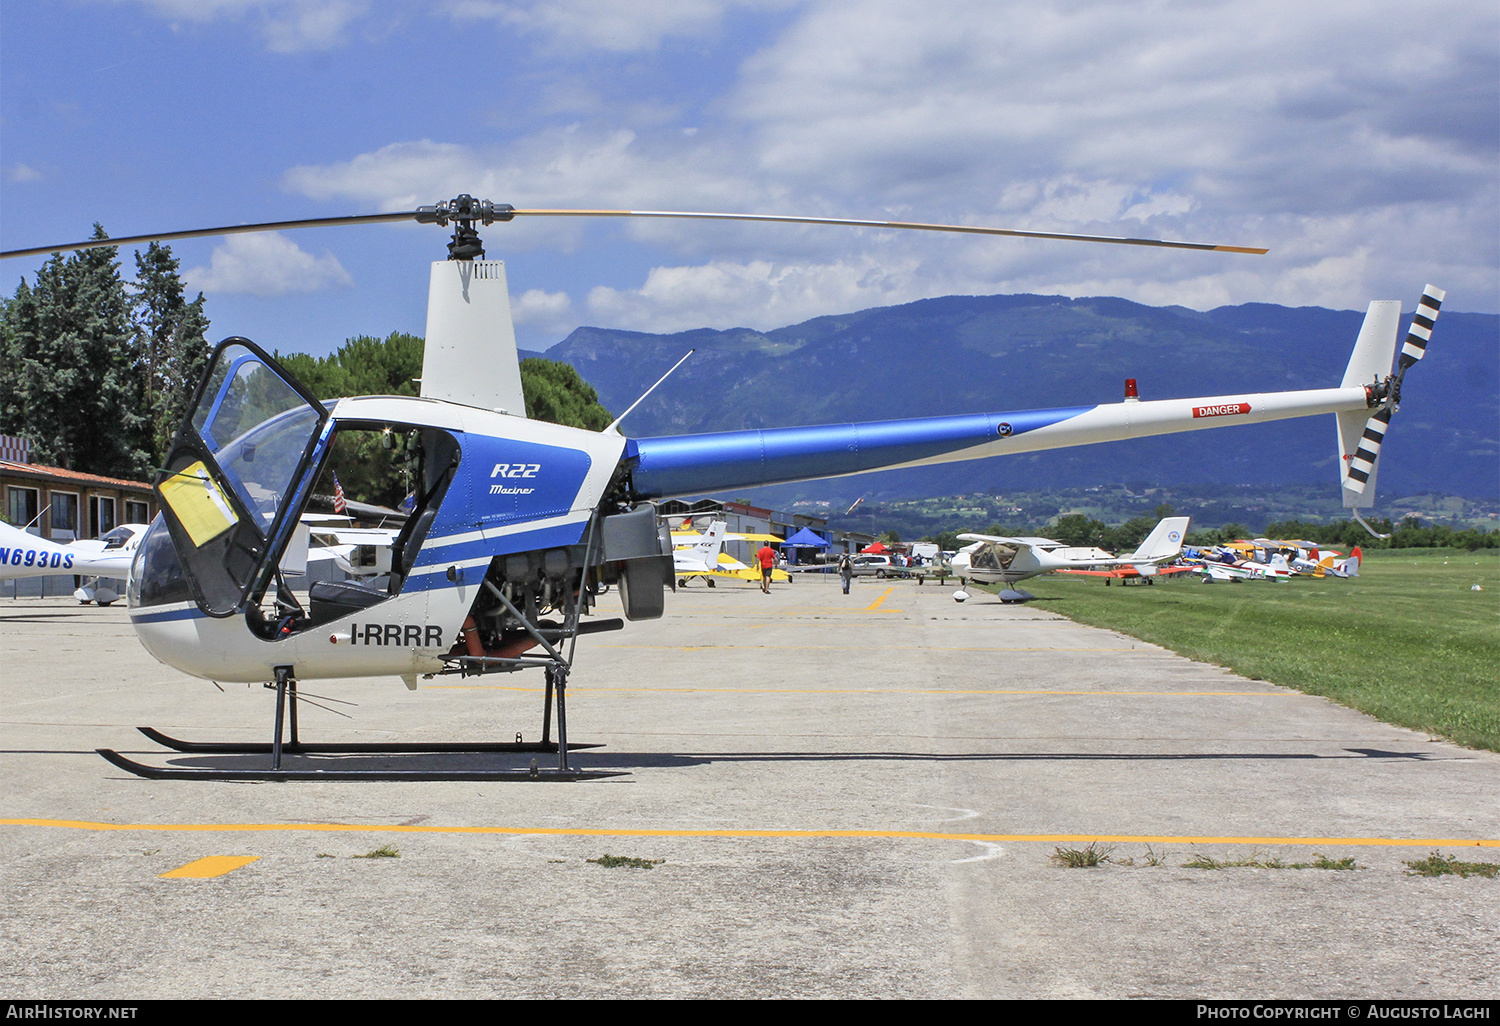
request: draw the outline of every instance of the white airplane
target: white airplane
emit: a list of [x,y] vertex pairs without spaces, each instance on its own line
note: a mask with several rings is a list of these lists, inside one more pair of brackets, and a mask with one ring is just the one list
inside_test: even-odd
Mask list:
[[[1095,405],[647,438],[626,437],[615,423],[598,432],[526,419],[503,261],[486,261],[476,226],[540,217],[704,218],[1009,235],[1205,250],[1233,247],[1136,239],[1072,236],[964,226],[665,211],[521,209],[465,196],[409,211],[161,233],[0,252],[0,259],[172,239],[307,227],[408,221],[455,226],[447,260],[432,264],[420,397],[364,396],[321,402],[253,341],[231,337],[217,347],[155,483],[164,511],[141,542],[130,584],[131,624],[148,652],[181,672],[219,682],[269,682],[276,698],[270,745],[207,746],[151,734],[159,742],[187,751],[255,751],[270,755],[269,767],[147,765],[101,749],[114,766],[161,779],[577,779],[598,774],[568,765],[564,695],[578,637],[625,625],[591,615],[600,584],[616,583],[625,620],[660,618],[673,572],[672,543],[654,504],[667,498],[1306,416],[1338,415],[1346,507],[1372,505],[1379,444],[1399,398],[1402,377],[1423,352],[1442,292],[1429,286],[1394,374],[1399,302],[1372,303],[1342,382],[1334,387]],[[510,672],[530,668],[545,672],[542,743],[444,744],[442,751],[557,753],[556,772],[499,767],[404,770],[281,766],[288,700],[295,712],[299,680],[397,676],[414,690],[422,677]],[[312,583],[306,605],[287,596],[281,566],[340,432],[372,431],[403,437],[415,489],[412,513],[396,538],[385,586]],[[302,752],[431,752],[421,745],[316,746],[299,742],[293,717],[290,741]],[[555,700],[557,737],[549,735]]]
[[306,562],[330,561],[351,577],[377,577],[392,570],[393,544],[400,532],[396,529],[380,528],[357,528],[349,526],[345,517],[342,524],[329,523],[326,517],[310,523],[304,518],[309,529]]
[[0,580],[68,574],[94,579],[91,585],[87,581],[73,594],[83,603],[94,601],[104,607],[122,597],[113,589],[100,583],[100,579],[127,581],[137,546],[148,529],[148,525],[121,525],[98,539],[77,541],[64,545],[40,538],[7,524],[0,523]]
[[702,534],[673,532],[673,573],[678,579],[678,586],[684,586],[692,576],[702,576],[711,588],[715,583],[711,576],[717,573],[718,562],[727,533],[727,522],[715,519]]
[[[728,533],[726,521],[714,520],[701,535],[690,532],[673,532],[673,571],[681,588],[694,577],[700,577],[711,587],[715,587],[715,578],[731,579],[759,583],[761,579],[760,571],[737,560],[722,551],[726,541],[779,542],[779,538],[769,535]],[[772,582],[779,583],[791,580],[790,573],[777,567],[772,572]]]
[[963,588],[969,581],[1004,584],[1007,590],[1002,593],[1002,602],[1026,601],[1027,593],[1013,590],[1013,585],[1022,580],[1059,570],[1130,566],[1142,576],[1149,577],[1157,573],[1159,564],[1175,559],[1180,553],[1189,522],[1189,517],[1170,517],[1161,520],[1133,554],[1121,558],[1094,547],[1070,547],[1050,539],[1035,537],[1006,537],[969,533],[957,535],[958,540],[972,542],[954,555],[952,562],[953,573],[960,578],[960,588],[953,596],[960,603],[969,597]]

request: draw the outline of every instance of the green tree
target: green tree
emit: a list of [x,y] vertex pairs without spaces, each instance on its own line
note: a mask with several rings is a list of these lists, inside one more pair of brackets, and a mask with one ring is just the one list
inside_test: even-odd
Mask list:
[[152,242],[144,255],[136,251],[137,275],[133,297],[136,310],[136,348],[141,364],[139,371],[144,393],[144,409],[150,420],[150,448],[156,459],[161,461],[186,412],[186,408],[207,363],[210,349],[205,337],[209,324],[204,312],[204,298],[201,291],[195,300],[187,302],[178,272],[179,262],[168,247]]
[[[147,450],[149,421],[143,410],[143,386],[136,365],[135,335],[128,298],[113,246],[55,255],[37,273],[34,287],[22,282],[4,307],[5,379],[0,388],[0,431],[28,437],[35,461],[89,473],[131,478],[146,477],[153,463]],[[101,226],[95,225],[94,239],[108,238]]]
[[1081,514],[1068,514],[1059,518],[1051,532],[1053,537],[1067,546],[1102,546],[1106,539],[1107,528],[1105,524]]
[[[302,354],[276,354],[276,359],[316,397],[325,400],[354,395],[417,395],[423,360],[424,339],[396,331],[383,339],[370,336],[352,337],[332,355],[320,358]],[[614,419],[598,401],[596,391],[569,365],[540,358],[522,360],[520,370],[529,418],[599,431]],[[351,497],[391,506],[398,504],[411,487],[402,450],[379,432],[345,432],[336,438],[333,464],[339,468],[340,482]]]
[[1108,528],[1104,533],[1104,548],[1117,553],[1129,553],[1134,551],[1156,525],[1157,520],[1147,517],[1136,517],[1118,527]]
[[520,370],[528,418],[598,431],[609,425],[614,417],[599,403],[596,390],[584,380],[572,365],[542,358],[529,358],[521,361]]

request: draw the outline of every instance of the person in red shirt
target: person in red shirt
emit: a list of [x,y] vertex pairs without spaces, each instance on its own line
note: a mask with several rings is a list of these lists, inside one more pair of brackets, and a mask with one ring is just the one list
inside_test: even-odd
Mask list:
[[761,587],[763,592],[769,594],[769,586],[773,569],[776,561],[776,552],[766,543],[756,553],[761,569]]

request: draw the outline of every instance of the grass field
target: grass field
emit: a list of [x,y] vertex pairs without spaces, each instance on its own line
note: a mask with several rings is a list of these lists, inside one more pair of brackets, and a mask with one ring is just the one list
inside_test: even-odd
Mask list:
[[1201,584],[1197,575],[1182,575],[1150,586],[1104,587],[1100,579],[1057,575],[1025,582],[1037,598],[1034,604],[1087,624],[1110,628],[1197,660],[1222,665],[1244,675],[1326,697],[1395,724],[1444,736],[1464,745],[1500,751],[1500,550],[1466,552],[1436,548],[1366,552],[1360,578]]

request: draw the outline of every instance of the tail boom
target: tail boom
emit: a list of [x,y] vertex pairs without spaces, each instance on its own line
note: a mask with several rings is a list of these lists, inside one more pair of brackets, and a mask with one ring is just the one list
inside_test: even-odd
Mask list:
[[633,479],[638,495],[649,498],[694,494],[723,489],[852,475],[877,470],[913,467],[1330,413],[1357,412],[1368,417],[1369,392],[1363,386],[1119,403],[1096,406],[794,428],[765,429],[631,440],[625,454],[637,458]]

